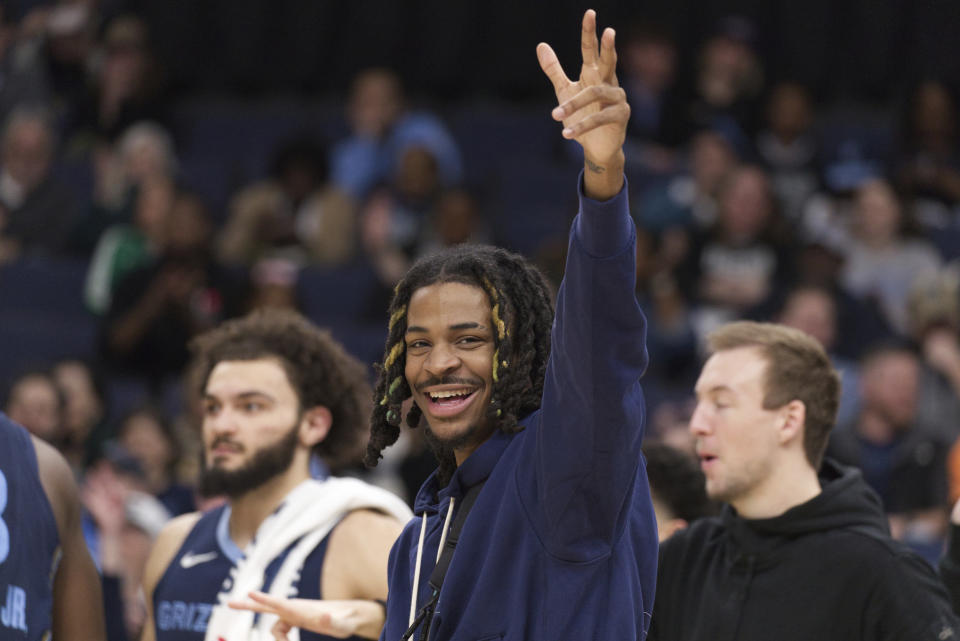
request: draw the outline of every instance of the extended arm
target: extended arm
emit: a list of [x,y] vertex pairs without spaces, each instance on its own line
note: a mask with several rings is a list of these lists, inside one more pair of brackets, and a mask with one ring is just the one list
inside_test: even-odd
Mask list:
[[53,639],[75,639],[79,641],[101,641],[106,639],[101,594],[100,578],[86,547],[81,525],[81,513],[78,492],[69,466],[59,453],[46,443],[34,438],[41,481],[55,515],[61,544],[62,556],[54,579],[53,628]]
[[535,469],[536,503],[541,534],[553,554],[571,561],[587,561],[607,554],[624,522],[641,461],[640,447],[643,431],[643,402],[638,380],[646,366],[645,320],[635,297],[635,231],[629,213],[623,174],[623,143],[629,110],[615,76],[614,31],[606,29],[599,44],[595,34],[595,14],[589,10],[584,17],[582,34],[583,66],[578,82],[567,80],[551,48],[543,43],[537,48],[541,65],[552,82],[560,104],[553,116],[564,121],[563,136],[576,139],[584,148],[585,163],[581,209],[571,234],[566,272],[558,297],[550,357],[545,380],[540,427],[536,437]]

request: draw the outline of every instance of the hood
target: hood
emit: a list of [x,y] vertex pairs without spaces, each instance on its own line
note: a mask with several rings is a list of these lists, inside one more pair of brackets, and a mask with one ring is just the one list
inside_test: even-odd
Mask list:
[[[431,515],[439,511],[441,504],[450,496],[459,499],[463,497],[469,488],[487,479],[508,446],[519,433],[508,434],[498,430],[482,444],[457,468],[446,487],[440,487],[436,470],[430,475],[418,491],[414,504],[414,514],[419,515],[425,514]],[[526,419],[521,424],[526,424]]]
[[888,525],[879,496],[866,483],[858,469],[842,466],[827,458],[823,463],[819,476],[822,490],[820,494],[809,501],[788,510],[780,516],[767,519],[742,519],[731,506],[725,506],[721,517],[732,542],[746,554],[762,557],[770,553],[782,542],[803,535],[846,528],[853,528],[882,537],[889,536]]

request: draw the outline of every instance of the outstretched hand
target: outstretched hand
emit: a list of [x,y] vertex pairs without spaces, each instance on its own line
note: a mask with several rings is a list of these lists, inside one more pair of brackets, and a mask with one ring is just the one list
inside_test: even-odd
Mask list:
[[337,638],[346,638],[355,635],[377,638],[383,623],[382,608],[373,602],[328,600],[317,600],[293,598],[278,598],[262,592],[250,592],[248,601],[232,601],[227,604],[232,608],[252,611],[256,613],[278,616],[278,620],[270,630],[277,641],[287,641],[289,632],[295,627]]
[[598,175],[597,187],[605,192],[616,186],[612,193],[590,194],[589,184],[584,184],[590,196],[608,198],[615,194],[622,185],[623,154],[622,150],[630,111],[625,92],[619,86],[616,75],[615,31],[607,27],[598,41],[596,30],[596,11],[588,10],[583,16],[581,37],[582,65],[578,81],[572,81],[563,70],[553,49],[547,43],[540,43],[536,49],[541,68],[553,85],[559,104],[552,112],[553,119],[564,122],[563,136],[577,141],[583,147],[587,172],[584,183],[590,182],[590,173]]

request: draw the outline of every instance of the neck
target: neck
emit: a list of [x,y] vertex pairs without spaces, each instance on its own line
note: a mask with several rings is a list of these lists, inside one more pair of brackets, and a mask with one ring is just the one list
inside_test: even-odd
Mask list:
[[231,539],[242,549],[252,540],[257,530],[264,520],[277,509],[289,493],[301,483],[310,478],[307,464],[299,465],[296,460],[288,470],[253,490],[230,500],[231,511],[229,529]]
[[773,465],[771,477],[747,495],[738,498],[730,503],[741,517],[748,519],[761,519],[777,517],[792,508],[807,502],[822,492],[817,474],[802,454],[777,462]]

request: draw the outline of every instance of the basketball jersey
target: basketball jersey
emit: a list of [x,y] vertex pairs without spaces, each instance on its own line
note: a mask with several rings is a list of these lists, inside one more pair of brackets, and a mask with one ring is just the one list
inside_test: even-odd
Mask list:
[[27,431],[0,413],[0,639],[12,641],[47,641],[51,635],[54,577],[60,557],[59,534],[52,508],[41,484],[35,448]]
[[[234,570],[243,553],[229,537],[230,505],[224,505],[203,514],[186,538],[154,589],[153,596],[155,635],[156,641],[203,641],[213,608],[231,591]],[[308,556],[304,562],[295,598],[321,599],[320,586],[324,556],[327,548],[328,534]],[[266,570],[262,590],[267,591],[287,554],[296,542],[270,563]],[[333,637],[300,630],[301,641],[333,641]],[[350,637],[357,640],[362,637]]]

